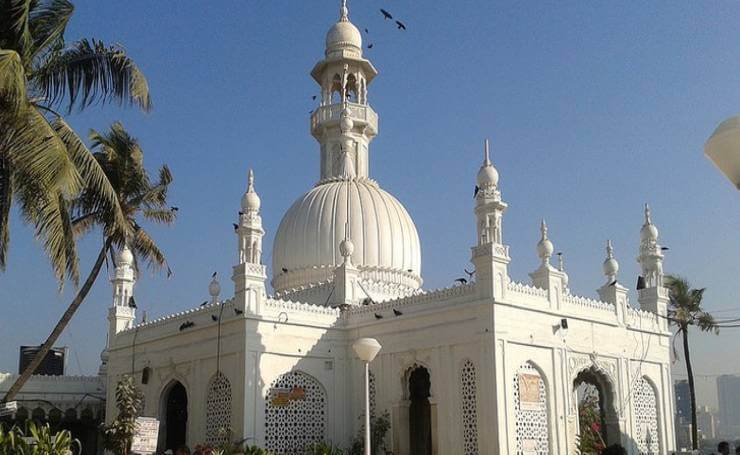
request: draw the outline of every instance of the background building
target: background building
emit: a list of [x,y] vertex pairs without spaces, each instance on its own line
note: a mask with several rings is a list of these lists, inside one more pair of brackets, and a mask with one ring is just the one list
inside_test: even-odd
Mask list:
[[732,438],[740,437],[740,376],[736,375],[722,375],[717,378],[718,400],[719,406],[720,436]]
[[[68,348],[64,347],[57,347],[51,349],[47,354],[41,364],[35,369],[34,374],[41,375],[53,375],[60,376],[65,374]],[[31,362],[40,348],[39,346],[21,346],[19,356],[19,365],[18,374],[22,374],[25,369]]]

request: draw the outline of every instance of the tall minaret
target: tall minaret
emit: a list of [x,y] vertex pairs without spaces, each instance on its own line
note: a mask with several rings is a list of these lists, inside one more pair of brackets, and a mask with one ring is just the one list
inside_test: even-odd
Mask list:
[[241,200],[241,210],[239,214],[239,222],[235,229],[238,239],[238,264],[233,267],[232,279],[235,285],[235,305],[243,311],[257,312],[260,301],[266,296],[265,284],[266,276],[266,267],[261,263],[262,239],[265,233],[259,212],[261,201],[254,188],[254,172],[250,169],[248,175],[248,182],[247,189]]
[[661,316],[659,322],[663,330],[667,330],[667,308],[669,300],[669,294],[667,289],[663,287],[664,282],[663,267],[663,250],[658,243],[659,234],[657,227],[652,223],[650,207],[645,203],[644,216],[644,223],[640,231],[640,240],[639,255],[637,260],[641,267],[641,272],[645,282],[645,288],[638,290],[638,299],[641,309],[653,312]]
[[100,374],[105,374],[107,368],[108,348],[113,345],[116,335],[120,332],[126,329],[131,328],[135,319],[135,305],[133,299],[133,292],[136,280],[136,272],[134,266],[134,257],[127,243],[115,256],[115,269],[114,276],[111,280],[113,291],[113,300],[112,305],[109,309],[108,314],[109,327],[106,348],[101,354],[101,361]]
[[498,186],[499,174],[491,162],[490,155],[489,142],[487,138],[484,143],[484,159],[476,178],[475,197],[475,211],[477,231],[477,245],[472,250],[472,261],[475,266],[477,287],[483,297],[492,297],[499,300],[504,297],[506,288],[509,281],[508,266],[510,259],[508,253],[508,246],[504,245],[502,233],[502,221],[503,215],[508,206],[501,198],[501,194]]
[[338,22],[329,30],[326,39],[325,58],[316,64],[311,73],[320,87],[320,106],[311,114],[311,132],[320,145],[320,180],[339,178],[347,178],[347,169],[343,157],[344,153],[348,154],[353,172],[356,177],[368,177],[368,152],[369,144],[378,132],[378,116],[368,103],[367,86],[378,73],[371,63],[362,57],[362,37],[360,31],[350,22],[346,1],[342,1]]

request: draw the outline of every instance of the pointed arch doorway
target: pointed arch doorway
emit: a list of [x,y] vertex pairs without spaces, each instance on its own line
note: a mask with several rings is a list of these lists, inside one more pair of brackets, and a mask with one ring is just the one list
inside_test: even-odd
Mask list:
[[161,402],[161,420],[162,428],[160,433],[164,437],[160,440],[164,450],[169,449],[174,450],[186,444],[187,438],[188,404],[187,392],[183,384],[175,380],[170,383],[165,389],[162,395]]
[[431,385],[429,371],[423,367],[418,367],[411,371],[408,382],[410,403],[409,406],[409,443],[410,453],[417,455],[432,455],[432,411],[429,399],[431,395],[430,390]]

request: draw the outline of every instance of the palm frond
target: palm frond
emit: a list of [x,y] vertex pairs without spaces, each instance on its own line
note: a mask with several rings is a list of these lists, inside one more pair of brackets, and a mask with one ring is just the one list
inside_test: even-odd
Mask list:
[[165,266],[169,269],[166,259],[163,253],[159,248],[154,241],[144,229],[142,228],[136,230],[132,247],[136,256],[145,261],[150,269],[156,271]]
[[30,54],[30,58],[34,58],[38,55],[44,55],[55,50],[63,45],[63,36],[69,21],[74,11],[74,6],[67,0],[49,0],[43,3],[40,3],[31,11],[29,23],[30,32],[33,39],[33,49]]
[[29,27],[29,20],[34,1],[32,0],[4,0],[0,9],[3,13],[0,17],[0,47],[7,49],[13,49],[25,57],[30,49],[32,43],[32,39]]
[[27,99],[25,72],[20,54],[13,50],[0,49],[0,109],[7,110],[11,112],[19,111]]
[[87,209],[92,212],[105,213],[109,215],[112,221],[106,228],[111,229],[122,230],[125,236],[128,232],[128,224],[121,208],[116,190],[111,184],[104,170],[99,163],[77,135],[62,118],[56,118],[53,124],[54,129],[65,144],[70,157],[84,182],[86,197],[90,205]]
[[143,217],[148,220],[164,224],[172,224],[176,218],[176,214],[170,209],[150,209],[146,208],[142,210]]
[[69,113],[76,107],[82,109],[96,102],[105,103],[115,100],[121,104],[134,104],[146,111],[151,110],[151,102],[147,80],[132,59],[118,46],[107,46],[100,41],[83,39],[74,43],[71,47],[60,52],[51,54],[33,73],[30,78],[35,88],[44,95],[51,105],[60,105],[66,102]]

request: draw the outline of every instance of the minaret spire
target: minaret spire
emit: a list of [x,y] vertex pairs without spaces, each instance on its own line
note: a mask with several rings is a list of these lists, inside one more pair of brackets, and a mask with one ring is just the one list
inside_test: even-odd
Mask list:
[[341,2],[340,13],[340,21],[344,22],[349,21],[348,14],[347,2],[346,0],[342,0]]

